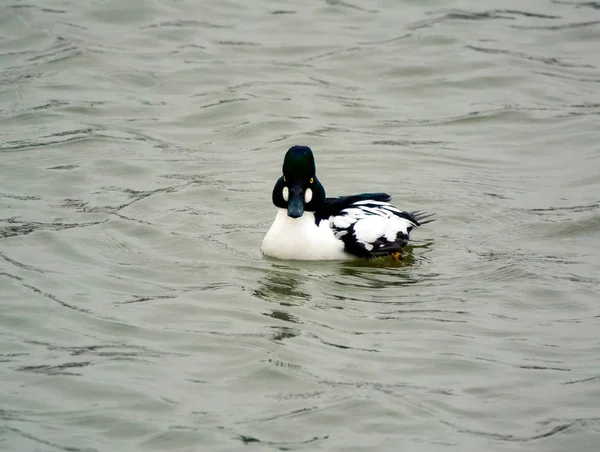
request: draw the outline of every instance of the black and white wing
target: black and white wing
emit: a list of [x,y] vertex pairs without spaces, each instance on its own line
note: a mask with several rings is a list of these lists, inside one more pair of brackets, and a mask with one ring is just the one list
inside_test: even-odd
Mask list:
[[343,241],[347,252],[363,258],[371,258],[388,255],[401,251],[408,243],[410,233],[414,227],[434,220],[425,220],[431,216],[421,212],[405,212],[398,209],[389,203],[390,196],[379,192],[378,194],[372,194],[356,195],[352,197],[337,198],[338,207],[337,212],[330,212],[329,223],[335,237]]

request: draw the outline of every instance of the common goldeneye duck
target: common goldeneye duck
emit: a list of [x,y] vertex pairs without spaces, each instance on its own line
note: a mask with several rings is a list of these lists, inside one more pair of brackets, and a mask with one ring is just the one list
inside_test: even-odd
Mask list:
[[420,211],[408,213],[400,210],[388,203],[392,197],[385,193],[366,193],[327,199],[323,186],[317,178],[314,158],[311,149],[306,146],[293,146],[286,153],[283,165],[283,176],[278,179],[272,193],[273,204],[278,208],[278,212],[261,245],[261,250],[266,256],[289,260],[325,260],[361,258],[368,259],[390,255],[398,261],[402,251],[408,242],[411,230],[415,227],[432,221],[431,216]]

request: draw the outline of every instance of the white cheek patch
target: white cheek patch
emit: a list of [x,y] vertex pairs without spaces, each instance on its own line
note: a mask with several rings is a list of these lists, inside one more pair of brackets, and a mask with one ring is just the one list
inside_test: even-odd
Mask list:
[[309,188],[307,188],[305,192],[305,199],[304,199],[307,204],[312,200],[312,190]]
[[289,196],[289,190],[287,186],[283,188],[282,193],[283,198],[287,203]]

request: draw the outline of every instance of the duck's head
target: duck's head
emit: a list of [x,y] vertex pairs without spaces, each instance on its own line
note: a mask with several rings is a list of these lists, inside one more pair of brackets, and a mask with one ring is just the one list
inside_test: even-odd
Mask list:
[[273,202],[277,207],[287,209],[288,216],[292,218],[298,218],[302,216],[305,211],[314,212],[325,202],[325,191],[323,187],[316,177],[316,171],[314,159],[311,149],[306,146],[293,146],[287,152],[284,159],[283,168],[283,176],[279,179],[275,185],[272,196]]

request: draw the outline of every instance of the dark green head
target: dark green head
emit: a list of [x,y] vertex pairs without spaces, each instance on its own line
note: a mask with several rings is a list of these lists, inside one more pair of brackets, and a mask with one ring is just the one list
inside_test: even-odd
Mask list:
[[284,159],[283,168],[283,175],[277,182],[273,191],[273,203],[278,207],[287,209],[288,215],[293,218],[298,218],[302,216],[305,210],[307,211],[314,212],[323,205],[325,198],[325,191],[323,187],[316,177],[316,171],[314,159],[311,149],[306,146],[293,146],[287,152]]

